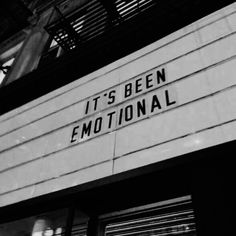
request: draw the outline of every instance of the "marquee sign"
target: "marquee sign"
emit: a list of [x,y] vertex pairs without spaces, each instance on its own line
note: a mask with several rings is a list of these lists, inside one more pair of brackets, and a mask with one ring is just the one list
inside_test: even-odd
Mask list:
[[105,133],[110,132],[124,126],[138,121],[151,116],[155,114],[160,113],[177,105],[177,97],[173,85],[166,85],[167,81],[166,69],[164,68],[156,68],[139,76],[102,93],[96,95],[88,99],[85,104],[84,111],[84,118],[81,120],[73,127],[70,140],[71,144],[81,142]]

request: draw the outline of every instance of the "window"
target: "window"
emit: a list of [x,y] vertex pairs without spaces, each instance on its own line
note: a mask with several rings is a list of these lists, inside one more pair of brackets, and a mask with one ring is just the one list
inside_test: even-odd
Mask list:
[[11,66],[14,60],[14,58],[11,58],[11,59],[2,64],[0,64],[0,86],[3,81]]
[[0,225],[0,235],[3,236],[53,236],[51,235],[63,236],[65,233],[66,219],[67,215],[67,211],[68,210],[64,209],[63,210],[59,210],[27,218],[12,222]]
[[8,49],[4,51],[4,52],[0,54],[0,86],[2,85],[4,80],[12,65],[16,56],[23,44],[23,42],[19,42],[21,43],[18,43],[14,46],[12,46]]
[[64,209],[60,209],[55,211],[43,213],[36,216],[33,216],[4,224],[0,224],[0,236],[62,236],[66,235],[66,231],[68,232],[70,231],[72,236],[86,236],[87,232],[88,220],[89,220],[88,216],[75,208],[66,208]]
[[88,227],[99,227],[98,235],[101,236],[180,236],[196,236],[196,228],[194,212],[192,205],[191,196],[186,196],[155,203],[116,212],[109,213],[99,216],[96,225],[92,225],[88,226],[90,218],[84,213],[74,207],[62,209],[33,216],[8,223],[0,224],[0,236],[64,236],[68,233],[72,236],[87,236]]
[[155,236],[169,236],[173,235],[180,236],[196,236],[196,227],[194,217],[194,213],[191,203],[192,205],[191,197],[189,196],[173,199],[146,206],[136,208],[127,210],[121,212],[109,214],[101,217],[104,222],[102,227],[103,229],[102,231],[104,236]]
[[50,51],[53,55],[54,53],[54,57],[59,57],[63,52],[62,48],[59,46],[57,42],[53,39],[51,42],[50,47],[48,51],[50,54]]
[[45,47],[45,49],[41,57],[40,61],[40,65],[43,65],[45,63],[47,64],[48,62],[53,61],[57,58],[61,56],[64,52],[61,46],[59,46],[55,39],[49,39],[49,45]]
[[89,220],[88,216],[81,212],[82,211],[76,210],[74,216],[73,222],[71,230],[71,236],[86,236],[87,234],[88,220]]

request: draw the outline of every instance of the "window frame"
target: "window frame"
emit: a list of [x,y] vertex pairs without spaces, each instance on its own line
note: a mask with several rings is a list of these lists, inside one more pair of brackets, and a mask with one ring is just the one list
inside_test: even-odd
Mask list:
[[10,68],[0,82],[0,87],[6,86],[5,85],[6,83],[10,73],[11,73],[11,70],[14,66],[16,59],[17,55],[19,54],[21,49],[22,49],[24,43],[24,39],[20,40],[22,41],[16,42],[10,47],[8,47],[8,49],[1,52],[0,57],[1,64],[3,65],[13,59],[12,63],[10,64]]
[[[135,219],[135,217],[148,216],[155,216],[156,212],[161,209],[166,207],[170,204],[175,204],[182,203],[186,201],[189,201],[192,206],[192,209],[194,213],[192,196],[190,195],[184,195],[186,196],[177,197],[148,204],[140,206],[130,208],[121,210],[119,211],[110,212],[99,216],[99,230],[97,235],[100,236],[105,236],[105,229],[108,224],[112,223],[121,222],[126,220]],[[194,217],[195,222],[195,226],[197,224],[196,222],[196,218]]]

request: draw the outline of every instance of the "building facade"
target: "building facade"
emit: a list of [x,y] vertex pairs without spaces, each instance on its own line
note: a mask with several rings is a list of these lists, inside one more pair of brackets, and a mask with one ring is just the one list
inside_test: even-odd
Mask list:
[[3,0],[1,11],[12,12],[15,8],[22,14],[6,14],[5,21],[1,25],[0,60],[1,64],[0,77],[0,236],[23,235],[107,235],[111,236],[126,235],[186,235],[190,236],[217,235],[234,235],[235,207],[234,179],[235,173],[233,161],[236,133],[236,4],[232,1],[219,1],[215,3],[199,0],[190,1],[122,0],[110,1],[100,0],[38,1],[14,1],[13,5]]

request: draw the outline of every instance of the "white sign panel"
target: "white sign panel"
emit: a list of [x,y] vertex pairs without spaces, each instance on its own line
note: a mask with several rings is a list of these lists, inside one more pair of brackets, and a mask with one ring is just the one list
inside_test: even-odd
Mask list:
[[84,114],[87,118],[81,120],[73,127],[71,135],[70,143],[73,144],[84,141],[97,136],[117,129],[124,126],[151,116],[169,109],[177,105],[177,96],[174,87],[170,85],[165,85],[167,81],[165,68],[155,69],[133,79],[125,83],[99,94],[94,96],[87,100],[84,110]]

